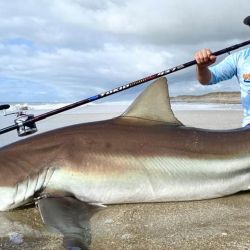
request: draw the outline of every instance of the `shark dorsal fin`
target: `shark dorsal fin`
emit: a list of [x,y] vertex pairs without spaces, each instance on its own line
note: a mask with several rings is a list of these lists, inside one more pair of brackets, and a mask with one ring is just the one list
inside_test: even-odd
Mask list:
[[167,82],[166,78],[162,77],[151,84],[144,90],[128,108],[122,116],[123,117],[132,117],[150,120],[164,122],[171,125],[179,126],[183,124],[175,117],[173,112],[171,108]]

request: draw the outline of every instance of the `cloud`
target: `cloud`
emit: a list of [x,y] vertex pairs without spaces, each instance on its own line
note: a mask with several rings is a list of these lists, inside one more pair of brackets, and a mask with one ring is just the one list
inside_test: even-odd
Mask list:
[[[89,0],[43,0],[39,1],[27,0],[24,5],[22,0],[0,1],[0,89],[0,101],[18,101],[22,100],[31,101],[41,100],[48,101],[73,101],[84,98],[121,85],[125,83],[163,70],[185,62],[191,60],[195,51],[203,47],[208,47],[217,50],[249,38],[249,29],[241,23],[248,14],[249,0],[240,0],[236,2],[232,0],[216,0],[206,1],[192,0],[188,1],[174,0],[165,1],[141,0],[134,1],[106,0],[93,1]],[[182,93],[202,92],[201,86],[195,80],[194,67],[169,76],[169,82],[174,93]],[[122,98],[131,98],[132,89],[122,95]],[[224,85],[220,84],[211,88],[225,89]],[[237,85],[232,83],[233,89],[237,89]],[[23,95],[16,95],[19,91]]]
[[104,25],[106,30],[118,34],[124,34],[139,37],[143,40],[151,43],[164,45],[169,44],[197,43],[205,40],[212,41],[220,41],[226,39],[233,39],[237,37],[240,39],[246,37],[246,33],[242,32],[244,28],[241,24],[244,17],[249,14],[248,4],[247,0],[237,1],[237,7],[234,0],[206,1],[195,0],[189,1],[178,0],[172,1],[158,1],[156,2],[149,0],[139,1],[126,1],[127,5],[122,7],[115,5],[98,17],[107,20]]

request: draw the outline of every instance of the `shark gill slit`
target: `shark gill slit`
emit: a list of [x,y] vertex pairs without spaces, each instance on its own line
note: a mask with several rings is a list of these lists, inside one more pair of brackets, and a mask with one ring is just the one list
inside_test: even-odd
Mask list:
[[15,207],[21,204],[34,196],[35,193],[42,190],[43,189],[47,186],[55,170],[54,168],[50,167],[40,171],[32,177],[28,176],[27,178],[22,181],[17,183],[15,186],[12,200],[10,204],[10,207]]

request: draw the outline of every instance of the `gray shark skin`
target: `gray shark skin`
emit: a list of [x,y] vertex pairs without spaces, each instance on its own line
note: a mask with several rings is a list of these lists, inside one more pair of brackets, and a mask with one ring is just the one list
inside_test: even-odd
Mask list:
[[[85,227],[78,224],[78,220],[86,224],[87,218],[81,216],[79,211],[87,211],[88,217],[91,215],[89,206],[128,203],[177,201],[209,199],[228,195],[245,190],[249,190],[250,184],[250,130],[244,129],[221,131],[207,130],[185,127],[173,114],[170,104],[166,78],[161,78],[150,85],[134,102],[122,116],[109,120],[83,124],[62,128],[32,137],[4,147],[0,149],[0,211],[4,211],[24,205],[36,197],[44,194],[50,198],[41,199],[38,203],[39,210],[45,223],[53,226],[67,236],[67,226],[56,223],[67,217],[67,211],[72,209],[66,224],[71,225],[70,238],[65,244],[66,248],[74,246],[84,249],[82,240],[72,236],[82,234],[78,229]],[[76,210],[77,220],[71,220],[75,214],[71,212]],[[53,220],[56,213],[57,222]],[[59,209],[64,212],[58,214]]]

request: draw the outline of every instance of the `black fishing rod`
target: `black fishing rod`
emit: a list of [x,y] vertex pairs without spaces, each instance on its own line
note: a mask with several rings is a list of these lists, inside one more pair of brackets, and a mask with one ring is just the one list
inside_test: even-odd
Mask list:
[[[65,106],[36,116],[32,115],[26,115],[22,112],[18,115],[18,119],[15,120],[15,124],[2,129],[0,129],[0,135],[17,129],[19,136],[24,136],[33,133],[37,131],[35,123],[39,121],[49,117],[57,114],[77,107],[86,104],[103,98],[114,94],[128,89],[144,83],[158,78],[175,72],[189,67],[197,64],[196,60],[193,60],[160,72],[146,77],[126,84],[121,86],[102,93],[88,98],[71,104]],[[213,55],[218,56],[232,51],[242,47],[250,44],[250,40],[228,47],[218,51],[214,52]],[[0,108],[1,111],[1,105]]]

